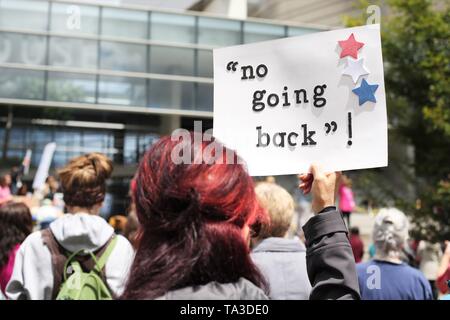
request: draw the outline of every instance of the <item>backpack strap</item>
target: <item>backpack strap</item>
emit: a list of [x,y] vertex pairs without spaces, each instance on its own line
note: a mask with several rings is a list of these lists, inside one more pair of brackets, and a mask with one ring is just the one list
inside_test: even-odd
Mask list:
[[107,244],[106,249],[101,255],[99,259],[97,260],[93,254],[92,256],[92,260],[95,261],[95,265],[94,270],[100,274],[101,274],[104,267],[110,255],[114,249],[116,245],[117,241],[117,236],[113,235],[113,236]]
[[63,277],[64,267],[67,258],[65,254],[65,250],[55,239],[53,234],[49,228],[41,231],[41,236],[44,243],[50,251],[51,257],[52,268],[53,276],[53,280],[52,299],[54,300],[61,285]]

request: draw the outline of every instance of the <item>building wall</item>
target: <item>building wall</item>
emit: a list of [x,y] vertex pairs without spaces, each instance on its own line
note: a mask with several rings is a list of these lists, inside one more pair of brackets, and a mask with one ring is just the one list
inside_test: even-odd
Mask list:
[[[314,29],[263,22],[223,19],[202,14],[165,12],[132,7],[99,5],[98,2],[26,0],[0,0],[0,122],[6,123],[8,116],[12,115],[12,128],[6,133],[4,128],[0,128],[0,142],[5,150],[2,158],[21,158],[29,147],[33,150],[33,165],[37,165],[45,143],[58,140],[54,165],[59,166],[73,156],[97,150],[106,153],[124,164],[137,162],[146,141],[151,141],[155,135],[168,134],[189,119],[211,119],[213,106],[213,79],[212,50],[217,47],[260,41],[318,31]],[[116,131],[127,131],[120,135]],[[64,121],[72,121],[70,126]]]
[[260,0],[249,8],[249,16],[292,21],[337,27],[343,25],[343,17],[349,15],[357,14],[359,10],[355,9],[356,1],[346,0]]
[[177,127],[193,128],[192,122],[198,118],[204,121],[204,131],[212,126],[213,94],[213,73],[212,52],[214,48],[279,38],[321,31],[322,29],[251,19],[242,20],[221,18],[201,13],[151,10],[144,7],[120,5],[115,1],[100,5],[96,2],[56,0],[0,0],[0,130],[1,156],[3,169],[19,164],[28,149],[33,151],[32,166],[36,168],[46,143],[57,142],[53,168],[59,167],[75,156],[95,151],[107,154],[115,161],[114,174],[123,190],[117,193],[123,196],[127,189],[127,180],[131,177],[142,154],[160,135],[170,134]]

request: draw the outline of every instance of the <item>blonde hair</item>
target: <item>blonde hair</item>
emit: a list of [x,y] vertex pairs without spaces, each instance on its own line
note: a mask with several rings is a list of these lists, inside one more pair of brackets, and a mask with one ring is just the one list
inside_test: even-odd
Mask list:
[[261,225],[261,230],[257,238],[280,237],[284,237],[291,226],[294,214],[294,201],[291,195],[282,187],[272,182],[261,182],[256,184],[255,192],[260,204],[268,213],[270,220],[270,224],[265,224]]
[[64,167],[58,171],[66,205],[71,206],[76,206],[86,208],[90,208],[104,201],[106,186],[106,181],[110,176],[113,169],[113,165],[111,160],[103,154],[99,153],[92,153],[74,158]]

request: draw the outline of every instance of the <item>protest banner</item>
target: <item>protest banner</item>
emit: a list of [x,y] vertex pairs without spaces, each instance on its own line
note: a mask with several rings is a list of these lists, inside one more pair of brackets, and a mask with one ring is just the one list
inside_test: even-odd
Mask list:
[[230,148],[235,150],[246,161],[250,175],[256,176],[306,173],[312,163],[320,163],[326,171],[349,170],[387,166],[387,120],[380,32],[379,24],[357,27],[316,33],[302,36],[216,49],[214,51],[214,136]]
[[33,190],[40,190],[44,187],[46,179],[47,179],[54,153],[56,149],[56,143],[52,142],[47,144],[44,148],[40,162],[36,173],[34,179],[32,186]]

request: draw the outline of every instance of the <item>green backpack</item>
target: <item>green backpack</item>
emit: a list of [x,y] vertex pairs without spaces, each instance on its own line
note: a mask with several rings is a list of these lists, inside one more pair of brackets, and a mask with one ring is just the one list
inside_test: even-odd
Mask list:
[[[64,250],[57,242],[50,230],[47,229],[42,232],[44,242],[48,247],[52,256],[52,265],[54,278],[53,299],[60,300],[113,300],[112,295],[108,287],[104,276],[103,269],[107,261],[117,242],[117,237],[114,236],[99,250],[95,254],[89,251],[87,252],[83,249],[77,251],[72,253],[67,257]],[[81,264],[79,260],[85,260]]]

